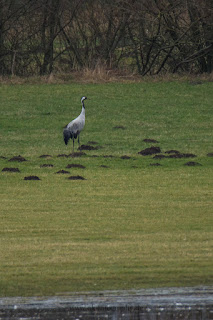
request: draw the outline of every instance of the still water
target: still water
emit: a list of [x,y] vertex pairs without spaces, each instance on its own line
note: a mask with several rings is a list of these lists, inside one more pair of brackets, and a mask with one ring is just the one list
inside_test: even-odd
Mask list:
[[0,298],[0,319],[9,320],[38,320],[42,319],[47,320],[77,319],[82,320],[103,320],[158,320],[174,320],[178,319],[189,320],[213,320],[213,287],[198,287],[194,288],[173,288],[121,291],[108,291],[70,294],[65,296],[47,297],[40,298],[36,297],[28,298]]

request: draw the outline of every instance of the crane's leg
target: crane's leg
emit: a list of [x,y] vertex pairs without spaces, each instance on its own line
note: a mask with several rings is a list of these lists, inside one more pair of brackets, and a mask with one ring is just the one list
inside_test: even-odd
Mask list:
[[80,135],[78,135],[78,139],[79,149],[80,151]]
[[73,138],[73,154],[74,152],[74,136]]

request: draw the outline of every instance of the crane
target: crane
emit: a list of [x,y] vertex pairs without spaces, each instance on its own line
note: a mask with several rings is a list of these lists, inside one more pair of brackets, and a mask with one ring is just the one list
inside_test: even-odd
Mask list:
[[69,139],[72,139],[73,141],[73,153],[74,151],[74,141],[78,136],[78,140],[79,146],[80,148],[80,137],[79,139],[80,134],[84,127],[85,123],[85,111],[84,100],[88,99],[84,95],[81,99],[82,106],[82,110],[79,116],[73,120],[65,127],[63,131],[64,141],[67,146]]

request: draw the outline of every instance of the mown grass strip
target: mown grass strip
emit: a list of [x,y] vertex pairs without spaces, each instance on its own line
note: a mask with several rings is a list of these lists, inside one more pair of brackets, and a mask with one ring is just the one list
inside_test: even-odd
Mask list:
[[[0,86],[1,138],[1,157],[0,161],[1,181],[1,211],[0,230],[1,234],[0,289],[0,296],[33,295],[49,295],[85,290],[124,289],[148,287],[205,285],[212,284],[212,157],[206,155],[212,152],[212,82],[193,87],[187,82],[174,82],[164,83],[109,84],[31,85]],[[82,144],[87,144],[91,141],[96,142],[97,150],[87,150],[82,157],[70,157],[72,146],[66,147],[63,142],[62,132],[64,125],[80,113],[80,99],[84,94],[91,98],[86,105],[86,125],[81,138]],[[169,155],[166,151],[171,150],[194,154],[196,158],[171,158],[153,159],[153,155],[143,156],[137,153],[153,145],[161,148],[161,155]],[[24,181],[25,176],[39,176],[39,181]],[[27,160],[20,162],[8,160],[19,155]],[[20,172],[3,172],[2,168],[18,168]],[[83,176],[86,180],[68,180],[68,176]],[[185,166],[187,161],[195,161],[201,165]],[[56,173],[63,170],[70,171],[69,175]],[[145,139],[155,139],[156,143],[142,141]],[[149,166],[157,162],[161,166]]]

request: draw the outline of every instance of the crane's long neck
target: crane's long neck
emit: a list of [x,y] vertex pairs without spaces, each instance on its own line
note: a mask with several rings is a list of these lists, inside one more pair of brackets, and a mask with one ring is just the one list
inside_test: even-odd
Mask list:
[[85,116],[85,108],[83,100],[82,102],[82,109],[81,114]]

